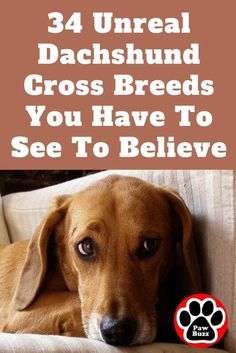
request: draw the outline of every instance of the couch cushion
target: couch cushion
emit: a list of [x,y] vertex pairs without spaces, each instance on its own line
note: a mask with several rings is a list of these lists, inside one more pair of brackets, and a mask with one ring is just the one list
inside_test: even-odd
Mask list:
[[2,198],[0,194],[0,244],[9,244],[10,242],[10,241],[7,228],[5,221],[5,218],[3,213],[2,204]]
[[119,173],[126,175],[133,175],[147,180],[151,179],[151,173],[143,171],[107,171],[95,174],[56,185],[28,192],[14,193],[3,197],[4,211],[8,226],[11,240],[12,242],[29,238],[31,237],[36,227],[40,222],[48,207],[51,200],[56,196],[63,194],[71,194],[81,190],[97,180],[105,177],[110,174]]
[[[142,346],[123,348],[114,347],[98,341],[90,340],[83,338],[74,338],[59,336],[47,336],[28,334],[4,334],[0,334],[0,352],[3,353],[195,353],[197,349],[184,345],[158,343]],[[200,352],[207,353],[224,353],[225,351],[214,349],[201,349]]]

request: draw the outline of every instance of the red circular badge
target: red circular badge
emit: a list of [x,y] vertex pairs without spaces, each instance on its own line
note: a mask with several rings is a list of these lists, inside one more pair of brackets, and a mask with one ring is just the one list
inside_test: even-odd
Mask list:
[[200,348],[211,346],[218,342],[224,335],[226,331],[228,323],[228,318],[226,310],[223,304],[216,298],[208,294],[198,293],[200,294],[195,294],[184,299],[178,306],[175,312],[174,321],[175,329],[178,335],[186,344]]

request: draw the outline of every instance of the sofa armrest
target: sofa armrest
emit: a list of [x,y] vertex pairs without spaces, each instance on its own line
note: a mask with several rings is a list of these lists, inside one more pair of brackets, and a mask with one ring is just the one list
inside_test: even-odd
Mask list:
[[[102,353],[195,353],[197,349],[184,345],[175,344],[157,343],[148,345],[122,348],[111,346],[99,341],[91,340],[84,338],[74,338],[59,336],[52,336],[29,334],[10,334],[2,333],[0,336],[0,341],[1,353],[75,353],[93,353],[97,352]],[[225,353],[225,351],[216,349],[204,349],[204,353]]]
[[9,236],[6,223],[5,224],[5,219],[2,206],[2,198],[0,194],[0,244],[9,244],[10,242]]

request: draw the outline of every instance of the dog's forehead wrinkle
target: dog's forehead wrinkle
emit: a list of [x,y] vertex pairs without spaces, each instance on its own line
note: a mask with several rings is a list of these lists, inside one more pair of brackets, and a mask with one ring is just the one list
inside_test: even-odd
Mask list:
[[[74,228],[83,229],[90,228],[90,222],[104,224],[103,229],[107,228],[106,235],[112,236],[111,232],[114,231],[114,224],[116,233],[114,239],[122,239],[138,237],[141,232],[150,231],[163,233],[170,223],[169,210],[169,206],[161,192],[153,195],[152,185],[150,190],[146,191],[146,184],[143,193],[129,190],[129,192],[122,190],[118,191],[120,185],[116,183],[110,188],[108,193],[106,186],[98,189],[98,194],[96,188],[89,189],[89,193],[83,193],[82,197],[74,198],[72,207],[73,211],[73,220],[72,224]],[[141,188],[144,186],[141,183]]]
[[84,190],[83,192],[78,194],[74,199],[72,204],[72,208],[74,211],[79,213],[83,211],[89,212],[93,212],[97,210],[97,209],[101,210],[107,208],[109,208],[113,201],[114,201],[114,197],[112,192],[99,189],[92,188],[90,189]]
[[115,175],[113,175],[99,181],[80,192],[76,194],[73,199],[73,203],[78,209],[80,205],[88,210],[88,211],[98,207],[103,208],[107,206],[110,210],[115,209],[117,204],[121,209],[127,205],[128,207],[146,205],[161,203],[165,202],[164,197],[159,189],[154,187],[153,185],[132,177],[126,177]]
[[77,226],[74,226],[71,233],[71,236],[73,236],[78,228]]

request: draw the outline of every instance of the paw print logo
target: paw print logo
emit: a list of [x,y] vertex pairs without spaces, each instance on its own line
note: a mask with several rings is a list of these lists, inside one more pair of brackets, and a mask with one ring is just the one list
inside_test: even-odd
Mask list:
[[175,322],[174,322],[176,331],[180,338],[186,343],[192,346],[199,347],[207,347],[212,345],[219,341],[225,335],[228,320],[226,311],[223,305],[219,300],[212,296],[204,294],[196,294],[183,300],[178,307],[175,314]]

